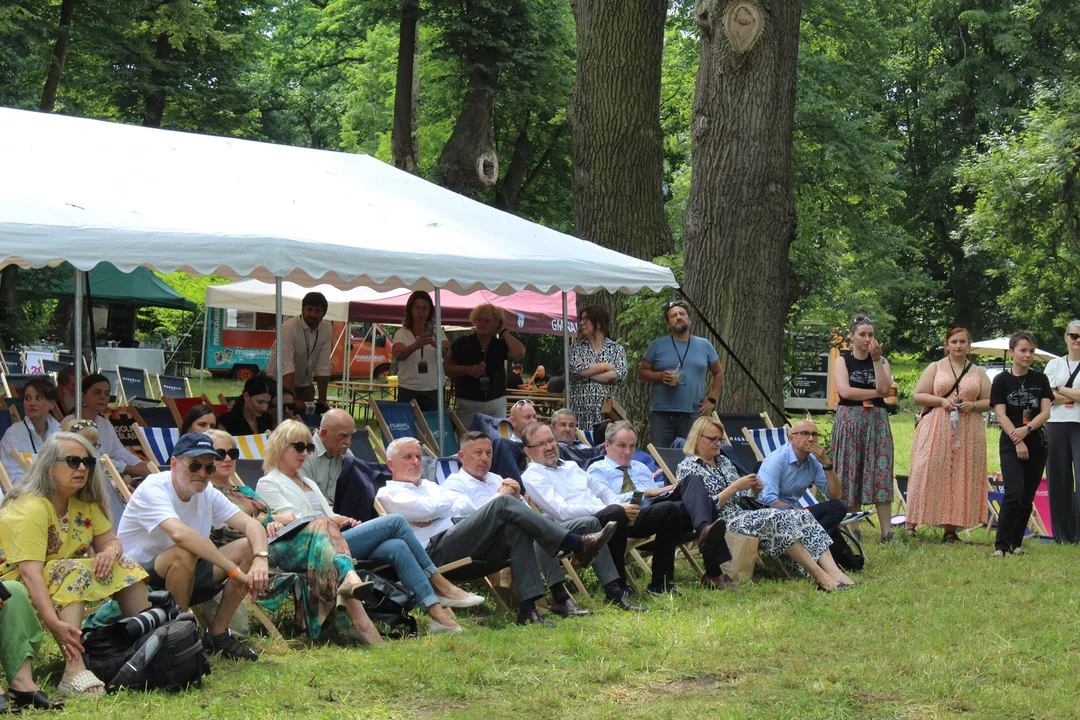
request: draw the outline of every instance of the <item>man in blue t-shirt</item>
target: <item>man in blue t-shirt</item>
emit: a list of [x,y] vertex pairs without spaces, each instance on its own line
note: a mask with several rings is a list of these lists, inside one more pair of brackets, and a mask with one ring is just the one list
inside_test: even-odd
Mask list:
[[[672,334],[653,341],[648,348],[639,367],[638,378],[653,384],[650,418],[650,436],[654,446],[668,448],[677,437],[686,438],[693,423],[698,416],[710,413],[716,409],[724,377],[723,369],[715,348],[705,338],[690,335],[689,315],[685,304],[679,300],[667,304],[664,315]],[[711,374],[708,393],[705,389],[707,372]]]

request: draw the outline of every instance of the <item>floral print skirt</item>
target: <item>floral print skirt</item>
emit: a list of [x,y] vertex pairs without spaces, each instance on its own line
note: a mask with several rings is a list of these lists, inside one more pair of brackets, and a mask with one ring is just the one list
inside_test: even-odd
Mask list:
[[830,449],[843,490],[843,501],[850,507],[881,503],[891,503],[893,499],[894,480],[893,475],[894,451],[893,441],[887,410],[881,407],[837,406]]
[[93,571],[94,558],[75,558],[59,559],[46,562],[44,566],[44,575],[49,593],[55,606],[59,609],[78,602],[94,603],[108,599],[120,590],[144,580],[148,575],[137,562],[126,556],[122,556],[116,560],[110,573],[103,578],[96,577]]

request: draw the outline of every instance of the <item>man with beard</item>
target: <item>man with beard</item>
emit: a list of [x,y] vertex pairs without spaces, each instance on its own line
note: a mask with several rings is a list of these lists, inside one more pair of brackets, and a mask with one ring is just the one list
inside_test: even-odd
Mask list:
[[[690,323],[686,305],[679,300],[668,304],[665,310],[665,319],[671,331],[670,335],[656,339],[649,346],[639,367],[638,378],[653,385],[650,418],[650,438],[657,448],[668,448],[676,438],[685,438],[697,416],[715,412],[724,378],[724,371],[715,348],[705,338],[690,335]],[[712,374],[707,393],[705,389],[707,372]]]
[[[318,385],[318,401],[323,407],[327,407],[327,393],[331,370],[330,363],[333,331],[331,322],[324,320],[328,307],[326,297],[317,292],[308,292],[302,300],[302,315],[288,319],[282,325],[282,375],[281,382],[284,392],[292,392],[298,412],[302,413],[304,404],[316,400],[315,385]],[[272,351],[265,372],[275,378],[277,345]]]

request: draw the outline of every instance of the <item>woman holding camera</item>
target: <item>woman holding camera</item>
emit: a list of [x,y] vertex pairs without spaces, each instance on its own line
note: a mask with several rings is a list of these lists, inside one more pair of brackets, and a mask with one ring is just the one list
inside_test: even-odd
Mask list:
[[107,486],[93,446],[79,435],[60,431],[45,442],[24,481],[11,492],[0,507],[0,580],[22,582],[43,624],[53,634],[67,662],[59,686],[60,692],[72,695],[96,695],[104,692],[104,683],[84,666],[82,657],[81,630],[84,604],[116,597],[124,617],[136,615],[147,607],[146,572],[133,560],[124,556],[122,547],[113,530],[107,504]]
[[[392,353],[398,364],[398,387],[397,400],[404,403],[415,399],[421,411],[436,411],[438,406],[438,372],[435,366],[434,305],[429,294],[424,291],[414,291],[407,301],[401,329],[394,334]],[[449,345],[444,341],[444,351],[449,349]]]
[[505,316],[502,309],[490,304],[481,304],[472,310],[469,317],[475,328],[474,333],[456,340],[451,347],[450,357],[443,361],[446,375],[455,379],[456,411],[465,428],[469,429],[476,414],[480,413],[497,418],[507,417],[506,397],[506,362],[519,360],[524,357],[525,347],[504,328]]

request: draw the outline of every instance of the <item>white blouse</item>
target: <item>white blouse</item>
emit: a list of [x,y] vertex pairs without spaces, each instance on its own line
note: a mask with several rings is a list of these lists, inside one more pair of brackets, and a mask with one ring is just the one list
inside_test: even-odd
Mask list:
[[0,458],[13,484],[17,484],[22,479],[24,472],[21,465],[12,454],[12,450],[33,455],[37,454],[45,440],[61,430],[60,423],[49,414],[46,419],[46,427],[44,436],[39,436],[35,429],[32,422],[25,418],[20,422],[14,424],[4,433],[3,438],[0,442]]
[[[1072,372],[1077,369],[1078,363],[1068,361],[1067,357],[1053,358],[1048,362],[1044,371],[1051,387],[1066,385]],[[1070,408],[1062,404],[1052,405],[1050,418],[1047,422],[1080,422],[1080,402]],[[1074,388],[1080,389],[1080,373],[1073,384]]]

